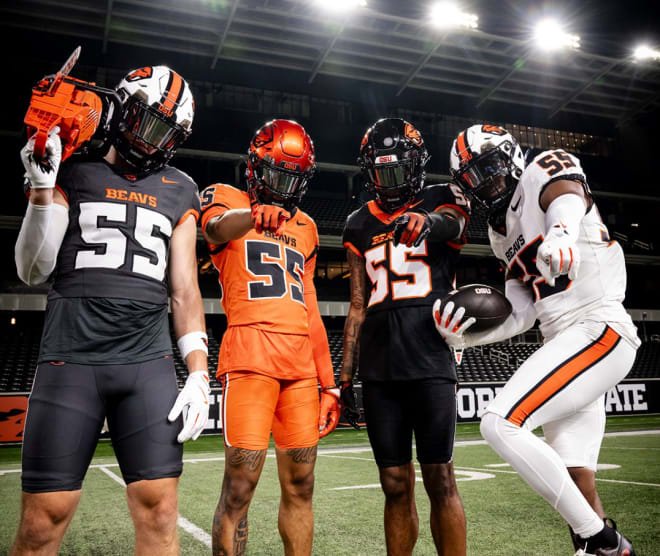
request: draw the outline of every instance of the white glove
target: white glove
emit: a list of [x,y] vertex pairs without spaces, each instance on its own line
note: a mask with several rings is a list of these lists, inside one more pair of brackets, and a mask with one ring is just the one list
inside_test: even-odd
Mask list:
[[179,443],[183,443],[188,440],[196,440],[199,436],[204,428],[208,419],[210,395],[209,378],[207,371],[195,371],[190,373],[183,388],[179,394],[171,410],[168,415],[168,420],[173,423],[183,412],[183,427],[177,438]]
[[463,336],[466,330],[476,322],[475,317],[470,317],[461,323],[465,313],[465,307],[458,307],[454,313],[454,302],[450,301],[445,305],[444,310],[440,314],[441,304],[441,300],[437,299],[433,306],[433,319],[437,330],[449,346],[455,349],[463,349],[465,342]]
[[29,182],[31,189],[54,189],[61,158],[62,147],[59,135],[60,127],[55,127],[50,133],[46,143],[45,151],[43,159],[37,160],[34,155],[34,150],[35,140],[34,136],[28,140],[26,144],[20,152],[21,158],[26,171],[24,176]]
[[550,287],[554,286],[556,277],[566,274],[571,281],[577,279],[580,262],[580,255],[579,250],[573,238],[565,234],[563,230],[560,226],[555,226],[551,231],[537,250],[536,265],[541,275]]

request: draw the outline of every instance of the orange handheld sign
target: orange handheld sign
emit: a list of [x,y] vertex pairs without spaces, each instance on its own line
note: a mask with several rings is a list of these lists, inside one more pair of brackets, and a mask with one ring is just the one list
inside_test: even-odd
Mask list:
[[66,159],[75,152],[90,147],[93,140],[97,143],[96,148],[107,147],[117,119],[121,113],[121,103],[115,91],[99,87],[94,84],[67,76],[78,59],[81,50],[79,46],[56,74],[42,78],[33,89],[29,106],[24,119],[29,137],[35,136],[34,152],[36,157],[43,158],[48,137],[55,126],[60,126],[60,138],[62,142],[62,160]]

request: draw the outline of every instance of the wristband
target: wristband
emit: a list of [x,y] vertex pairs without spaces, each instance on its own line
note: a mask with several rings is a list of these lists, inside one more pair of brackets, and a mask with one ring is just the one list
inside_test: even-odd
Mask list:
[[208,357],[208,337],[206,333],[201,331],[194,331],[181,336],[177,341],[177,346],[183,360],[185,361],[187,356],[193,351],[198,350],[202,350]]

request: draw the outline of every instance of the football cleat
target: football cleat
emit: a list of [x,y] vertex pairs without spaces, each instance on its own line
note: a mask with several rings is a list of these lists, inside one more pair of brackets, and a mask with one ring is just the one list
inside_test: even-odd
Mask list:
[[[587,542],[583,548],[579,548],[575,554],[575,556],[637,556],[631,542],[617,530],[616,523],[609,518],[605,518],[605,526],[613,528],[617,539],[617,545],[614,547],[590,549]],[[576,536],[578,544],[584,542],[582,539]]]

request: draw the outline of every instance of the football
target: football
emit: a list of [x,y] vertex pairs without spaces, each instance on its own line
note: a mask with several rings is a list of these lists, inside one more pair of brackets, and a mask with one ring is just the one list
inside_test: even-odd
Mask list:
[[481,284],[473,284],[463,286],[449,293],[442,301],[443,307],[448,301],[453,301],[456,308],[465,307],[465,318],[473,317],[477,320],[466,332],[480,332],[499,326],[512,312],[512,305],[502,292],[490,286]]

